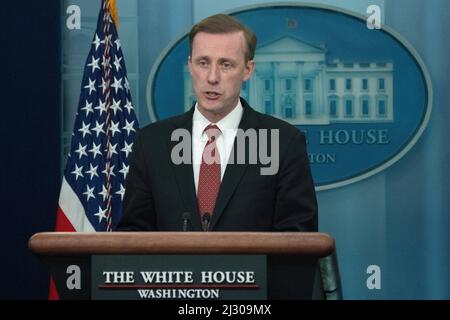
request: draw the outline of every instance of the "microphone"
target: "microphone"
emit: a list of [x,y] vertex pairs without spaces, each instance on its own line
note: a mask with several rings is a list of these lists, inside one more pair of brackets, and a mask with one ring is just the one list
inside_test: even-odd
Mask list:
[[191,217],[191,214],[188,212],[183,212],[182,219],[183,217],[183,230],[184,232],[188,231],[188,225],[190,221]]
[[205,212],[202,217],[202,227],[203,231],[209,231],[210,221],[211,217],[210,213],[206,212]]

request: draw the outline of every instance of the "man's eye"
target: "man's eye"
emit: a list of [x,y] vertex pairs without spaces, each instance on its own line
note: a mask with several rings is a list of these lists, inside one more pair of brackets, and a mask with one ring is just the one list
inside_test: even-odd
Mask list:
[[198,65],[202,68],[206,68],[208,66],[208,62],[204,60],[200,60],[199,62],[198,60]]
[[231,68],[232,66],[233,65],[229,62],[223,62],[222,65],[222,67],[226,70]]

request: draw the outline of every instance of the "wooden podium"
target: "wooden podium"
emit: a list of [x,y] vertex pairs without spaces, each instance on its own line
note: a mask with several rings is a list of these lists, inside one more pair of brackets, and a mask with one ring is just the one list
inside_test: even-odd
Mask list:
[[[121,261],[133,256],[160,256],[168,255],[187,256],[191,255],[202,256],[225,256],[232,255],[240,257],[263,256],[265,260],[267,299],[341,299],[341,291],[334,239],[327,234],[319,233],[280,232],[276,233],[264,232],[143,232],[83,233],[50,232],[34,234],[29,241],[29,249],[48,266],[53,276],[61,299],[91,299],[91,259],[96,256],[120,256]],[[81,278],[78,285],[69,283],[69,276],[78,269]]]

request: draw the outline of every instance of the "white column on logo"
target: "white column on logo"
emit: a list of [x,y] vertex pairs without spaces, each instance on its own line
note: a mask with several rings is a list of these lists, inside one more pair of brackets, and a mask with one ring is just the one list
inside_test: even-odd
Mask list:
[[304,84],[303,73],[303,68],[304,62],[297,62],[297,96],[296,111],[297,117],[303,118],[304,116],[304,95],[303,88]]
[[282,119],[284,116],[282,113],[280,102],[280,92],[279,71],[279,62],[273,62],[273,74],[274,88],[273,86],[274,92],[274,115],[280,116]]
[[[338,74],[340,75],[339,82],[340,82],[338,98],[339,99],[338,108],[339,115],[338,119],[340,120],[344,120],[345,119],[344,114],[344,106],[345,100],[344,102],[345,90],[345,82],[346,76],[345,78],[345,73],[341,72]],[[343,70],[343,64],[339,62],[338,66],[338,70],[341,71]]]
[[[318,114],[318,108],[320,108],[320,94],[321,96],[320,89],[320,83],[319,78],[320,72],[317,68],[315,74],[314,72],[313,87],[313,99],[312,118],[316,118]],[[319,66],[316,67],[319,68]]]
[[324,72],[324,66],[323,62],[320,62],[319,65],[319,102],[318,111],[317,115],[321,118],[324,118],[326,109],[325,106],[325,89],[324,91],[325,86],[324,79],[325,81]]
[[393,106],[393,77],[392,72],[393,74],[393,68],[392,63],[388,63],[388,70],[386,73],[385,82],[385,86],[387,98],[386,106],[387,110],[387,120],[389,121],[393,121],[394,119]]

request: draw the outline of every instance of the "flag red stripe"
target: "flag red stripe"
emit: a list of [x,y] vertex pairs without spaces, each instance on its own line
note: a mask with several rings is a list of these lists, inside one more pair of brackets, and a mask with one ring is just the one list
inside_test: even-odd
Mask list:
[[50,284],[49,289],[48,300],[60,300],[60,299],[56,286],[54,282],[53,276],[51,276],[50,279]]
[[62,209],[58,207],[57,213],[57,217],[56,222],[55,231],[58,231],[63,232],[61,231],[68,232],[75,232],[76,230],[69,220],[67,218],[65,214],[62,210]]
[[[55,231],[62,232],[73,232],[77,231],[75,229],[67,218],[65,214],[62,210],[62,209],[58,207],[56,220]],[[53,277],[51,275],[50,280],[48,298],[48,300],[60,300],[59,294],[56,287]]]

